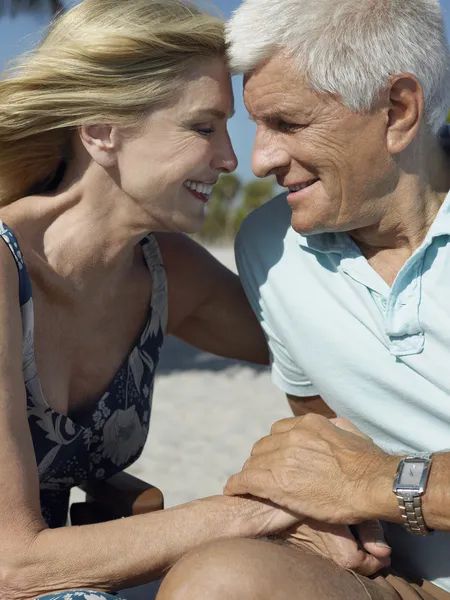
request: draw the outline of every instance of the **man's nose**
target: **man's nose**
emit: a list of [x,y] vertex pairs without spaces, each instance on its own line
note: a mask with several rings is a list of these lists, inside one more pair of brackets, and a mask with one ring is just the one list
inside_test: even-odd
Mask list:
[[279,140],[268,132],[263,130],[258,129],[256,135],[253,149],[252,160],[252,170],[256,177],[263,178],[272,175],[276,175],[282,172],[289,166],[290,158],[288,152],[284,149]]

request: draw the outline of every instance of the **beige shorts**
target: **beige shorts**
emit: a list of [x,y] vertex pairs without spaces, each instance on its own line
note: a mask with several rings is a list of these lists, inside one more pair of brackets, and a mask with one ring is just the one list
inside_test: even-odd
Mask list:
[[[393,573],[389,573],[382,575],[378,575],[371,578],[377,585],[386,590],[397,592],[399,600],[450,600],[450,593],[449,593],[427,581],[422,581],[418,583],[414,582],[409,579]],[[358,580],[364,589],[367,599],[372,599],[372,596],[365,583],[366,579],[352,572],[352,573]]]

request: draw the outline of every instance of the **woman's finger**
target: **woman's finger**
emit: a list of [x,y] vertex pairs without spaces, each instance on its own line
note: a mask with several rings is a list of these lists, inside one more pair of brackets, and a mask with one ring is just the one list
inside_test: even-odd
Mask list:
[[379,521],[367,521],[358,525],[354,528],[358,539],[365,551],[379,559],[383,559],[390,556],[392,549],[386,542],[383,529]]
[[366,552],[358,567],[354,570],[359,574],[366,577],[370,577],[382,569],[389,567],[391,563],[390,557],[386,557],[382,559],[380,559]]

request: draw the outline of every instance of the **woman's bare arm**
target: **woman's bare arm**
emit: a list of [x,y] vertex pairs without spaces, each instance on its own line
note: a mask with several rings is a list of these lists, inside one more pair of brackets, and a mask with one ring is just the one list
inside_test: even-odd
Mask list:
[[18,293],[18,278],[15,264],[7,247],[0,244],[0,375],[0,453],[2,466],[0,472],[0,598],[11,600],[29,600],[49,592],[75,588],[88,588],[109,591],[127,587],[157,578],[185,553],[194,547],[207,541],[224,537],[251,537],[269,534],[293,525],[297,519],[284,511],[253,500],[220,496],[200,500],[165,511],[89,526],[48,529],[41,516],[39,496],[39,483],[34,451],[27,419],[25,390],[22,371],[22,329]]
[[238,277],[218,261],[204,248],[186,236],[179,234],[157,234],[156,237],[161,248],[169,282],[169,333],[199,348],[221,356],[238,359],[260,364],[269,364],[269,354],[266,339],[256,317],[252,311]]

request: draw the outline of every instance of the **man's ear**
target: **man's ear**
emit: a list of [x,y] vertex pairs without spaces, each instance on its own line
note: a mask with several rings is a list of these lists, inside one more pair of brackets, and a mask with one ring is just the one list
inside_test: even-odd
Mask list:
[[386,91],[388,110],[387,149],[392,155],[401,152],[407,148],[416,135],[423,119],[424,109],[424,99],[423,88],[415,76],[411,74],[402,74],[391,79],[390,86]]
[[96,163],[105,168],[113,167],[116,163],[118,146],[119,141],[116,128],[109,125],[89,125],[79,127],[79,133],[81,141],[86,150],[91,156]]

